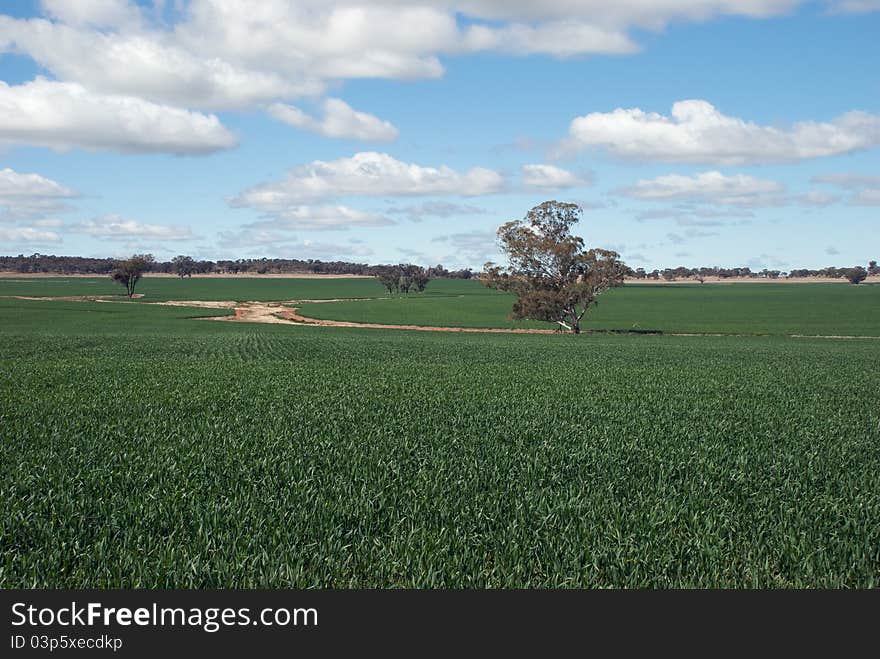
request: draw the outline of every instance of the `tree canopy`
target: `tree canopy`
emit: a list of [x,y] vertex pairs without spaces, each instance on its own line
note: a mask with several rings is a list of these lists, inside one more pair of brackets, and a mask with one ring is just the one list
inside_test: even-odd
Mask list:
[[626,268],[615,251],[598,248],[587,248],[583,239],[571,233],[572,227],[581,219],[582,209],[576,204],[548,201],[531,209],[523,219],[507,222],[499,228],[497,233],[501,249],[508,258],[509,263],[506,267],[486,263],[483,281],[489,287],[514,293],[517,297],[512,313],[512,318],[540,320],[552,322],[573,333],[579,333],[581,320],[598,296],[609,288],[622,284]]
[[112,279],[125,287],[128,297],[132,298],[134,294],[136,286],[145,271],[149,269],[155,260],[152,254],[136,254],[127,259],[119,261],[111,274]]

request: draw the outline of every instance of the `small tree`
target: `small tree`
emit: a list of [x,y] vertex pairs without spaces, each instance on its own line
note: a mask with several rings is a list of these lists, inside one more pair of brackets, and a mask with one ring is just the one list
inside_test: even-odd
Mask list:
[[125,260],[118,261],[115,268],[111,273],[111,278],[118,283],[125,287],[129,298],[133,297],[136,286],[145,271],[148,270],[155,260],[152,254],[137,254]]
[[571,227],[579,221],[582,211],[578,205],[549,201],[531,209],[523,220],[507,222],[497,230],[502,251],[508,256],[509,266],[505,268],[487,262],[483,281],[486,286],[513,293],[518,297],[511,316],[517,319],[525,318],[553,322],[575,334],[580,333],[580,321],[599,295],[610,287],[622,285],[625,268],[616,252],[597,248],[586,249],[582,238],[571,235]]
[[866,279],[868,274],[864,267],[858,266],[847,270],[845,275],[848,281],[852,284],[856,285],[860,283]]
[[172,259],[172,266],[174,271],[180,278],[187,277],[191,277],[193,273],[197,271],[196,263],[192,257],[184,255],[178,255]]
[[376,275],[378,280],[390,295],[398,291],[400,282],[400,275],[396,268],[390,268],[390,267],[382,270]]
[[412,277],[412,282],[418,292],[423,293],[430,280],[429,272],[419,266]]
[[869,275],[876,275],[880,274],[880,266],[878,266],[876,259],[869,262],[867,271]]

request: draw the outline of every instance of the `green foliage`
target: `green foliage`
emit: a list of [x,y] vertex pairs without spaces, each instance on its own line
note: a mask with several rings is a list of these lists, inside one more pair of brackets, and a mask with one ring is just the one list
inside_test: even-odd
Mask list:
[[862,282],[867,278],[868,274],[865,268],[861,266],[858,266],[847,270],[846,275],[847,280],[852,284],[858,284]]
[[[214,310],[117,304],[0,301],[0,587],[599,587],[821,587],[880,586],[880,389],[866,386],[853,397],[851,383],[873,381],[880,365],[880,342],[769,338],[441,334],[189,321]],[[575,383],[565,377],[574,358],[578,366]]]
[[129,258],[117,262],[116,266],[110,275],[111,279],[124,287],[129,298],[133,297],[137,284],[144,274],[155,261],[153,254],[135,254]]
[[531,209],[523,219],[508,222],[497,229],[498,242],[508,261],[506,267],[486,263],[483,283],[488,287],[513,293],[517,298],[512,308],[512,318],[551,322],[573,333],[580,333],[580,323],[589,308],[604,291],[623,284],[625,269],[616,252],[599,248],[587,249],[582,238],[571,233],[571,229],[580,219],[583,210],[575,204],[547,201]]

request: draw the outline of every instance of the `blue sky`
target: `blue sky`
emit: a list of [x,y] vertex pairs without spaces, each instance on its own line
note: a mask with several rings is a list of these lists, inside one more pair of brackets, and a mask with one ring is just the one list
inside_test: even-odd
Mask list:
[[590,244],[616,249],[632,267],[720,265],[781,269],[864,263],[880,256],[880,1],[806,2],[794,0],[660,0],[631,2],[488,0],[361,3],[307,0],[148,2],[117,0],[12,1],[2,4],[0,39],[0,254],[49,253],[107,257],[147,250],[164,259],[182,253],[210,259],[271,256],[475,267],[498,257],[492,236],[497,226],[548,198],[578,202],[585,208],[579,231]]

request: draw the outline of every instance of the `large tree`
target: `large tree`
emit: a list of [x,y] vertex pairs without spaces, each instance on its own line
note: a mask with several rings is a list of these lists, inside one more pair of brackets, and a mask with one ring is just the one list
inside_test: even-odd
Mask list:
[[868,273],[864,267],[857,266],[846,271],[845,276],[850,283],[856,285],[867,279]]
[[111,274],[112,279],[125,287],[128,297],[132,298],[134,294],[136,286],[145,271],[149,269],[155,260],[152,254],[136,254],[125,260],[118,261],[115,268]]
[[571,229],[580,219],[582,212],[580,207],[575,204],[548,201],[531,209],[523,219],[507,222],[499,228],[497,233],[501,249],[508,257],[509,265],[505,267],[486,263],[483,281],[489,287],[514,293],[517,297],[512,314],[515,319],[530,319],[552,322],[575,334],[580,333],[580,323],[589,308],[600,294],[609,288],[622,284],[625,268],[616,252],[598,248],[586,248],[583,238],[572,235]]

